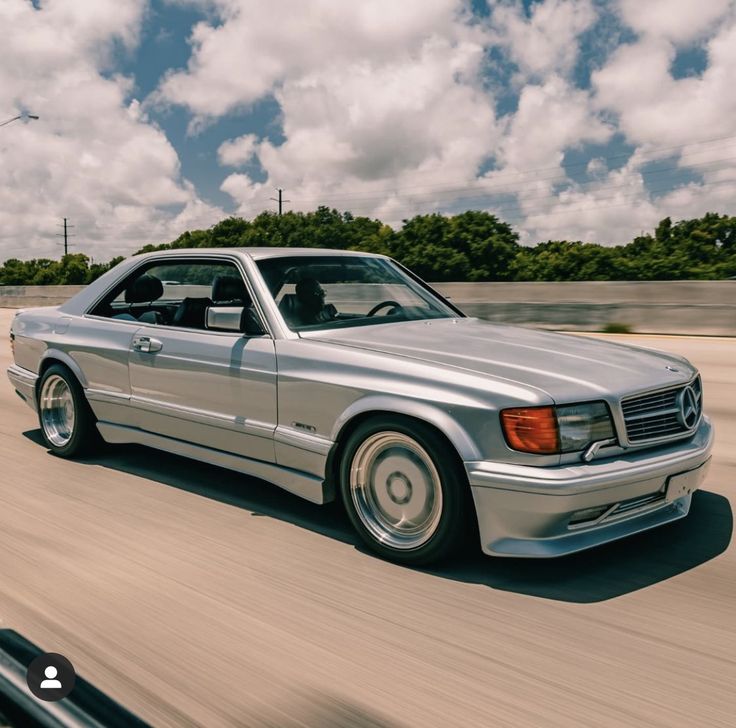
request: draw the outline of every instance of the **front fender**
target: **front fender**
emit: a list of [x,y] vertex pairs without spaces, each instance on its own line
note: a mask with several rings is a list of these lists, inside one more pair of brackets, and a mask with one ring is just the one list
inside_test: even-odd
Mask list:
[[341,433],[346,425],[357,416],[372,412],[389,412],[409,416],[426,422],[434,426],[444,434],[455,448],[463,461],[473,460],[481,456],[480,451],[470,434],[457,422],[448,411],[428,403],[384,394],[365,395],[354,402],[342,412],[335,422],[329,438],[334,442],[338,441]]

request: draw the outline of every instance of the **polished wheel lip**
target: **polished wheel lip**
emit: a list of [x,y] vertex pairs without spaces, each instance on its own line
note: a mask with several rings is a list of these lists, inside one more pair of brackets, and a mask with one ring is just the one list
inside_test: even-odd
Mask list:
[[73,435],[76,418],[75,406],[72,392],[66,380],[59,375],[53,374],[44,381],[41,390],[39,401],[40,418],[44,433],[49,442],[57,447],[64,447],[70,442]]
[[[442,515],[443,495],[439,473],[432,459],[424,448],[411,437],[399,432],[386,430],[376,433],[366,438],[360,445],[353,456],[349,473],[351,498],[358,517],[373,539],[385,546],[402,551],[417,549],[429,541],[437,530]],[[390,472],[384,476],[382,472],[382,463]]]

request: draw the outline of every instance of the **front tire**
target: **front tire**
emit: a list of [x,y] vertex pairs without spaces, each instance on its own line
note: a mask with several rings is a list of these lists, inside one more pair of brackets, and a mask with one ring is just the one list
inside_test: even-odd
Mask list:
[[350,520],[361,538],[371,550],[387,559],[404,564],[423,565],[447,559],[458,550],[469,530],[469,491],[466,477],[456,454],[444,438],[428,425],[405,418],[373,418],[359,425],[346,442],[340,465],[340,483],[342,498]]
[[48,368],[43,375],[39,384],[38,407],[39,421],[43,438],[46,445],[56,456],[70,458],[83,454],[99,442],[99,437],[95,424],[95,418],[77,379],[66,366],[55,364]]

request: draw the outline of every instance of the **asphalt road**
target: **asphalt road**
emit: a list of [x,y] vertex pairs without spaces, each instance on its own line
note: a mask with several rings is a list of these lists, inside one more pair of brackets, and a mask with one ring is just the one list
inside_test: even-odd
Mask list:
[[[218,469],[141,448],[110,448],[90,461],[68,462],[49,455],[41,443],[34,414],[13,392],[3,374],[0,391],[0,629],[13,629],[45,649],[65,654],[83,676],[155,726],[320,726],[662,726],[733,726],[736,706],[736,554],[731,542],[736,473],[736,340],[636,337],[637,343],[683,353],[703,370],[707,409],[718,429],[714,465],[686,520],[627,541],[555,562],[509,561],[473,556],[440,571],[415,571],[386,563],[360,550],[337,508],[313,506],[264,484]],[[0,366],[4,371],[11,357],[5,340],[0,345]],[[10,311],[0,311],[0,331],[8,331]]]

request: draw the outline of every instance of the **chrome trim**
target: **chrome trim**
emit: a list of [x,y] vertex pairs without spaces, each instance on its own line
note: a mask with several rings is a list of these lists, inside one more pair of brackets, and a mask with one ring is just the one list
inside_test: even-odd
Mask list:
[[268,318],[244,263],[243,257],[252,261],[248,254],[206,253],[172,253],[167,250],[167,254],[159,257],[147,257],[142,259],[139,264],[132,267],[120,276],[97,297],[92,304],[87,306],[81,317],[115,322],[129,325],[150,326],[160,329],[172,329],[178,331],[188,331],[200,333],[222,334],[232,336],[235,332],[221,332],[184,327],[177,327],[160,324],[148,324],[144,322],[128,321],[101,316],[97,316],[90,313],[121,281],[130,277],[142,267],[149,267],[174,260],[224,260],[234,263],[239,272],[254,303],[257,313],[269,336],[274,339],[273,329]]
[[606,446],[615,444],[617,442],[616,438],[611,438],[594,442],[585,450],[581,456],[581,459],[585,462],[589,462],[595,458],[601,448]]
[[9,377],[12,376],[20,380],[29,385],[34,386],[39,378],[37,374],[29,370],[27,370],[15,364],[13,364],[8,367],[7,372]]
[[119,403],[128,403],[130,399],[130,394],[128,393],[118,392],[106,390],[102,390],[91,388],[89,388],[84,391],[86,396],[89,401],[110,402],[118,404]]
[[321,436],[287,427],[283,425],[278,425],[274,432],[274,442],[289,445],[321,455],[327,455],[334,443],[333,441]]
[[238,416],[232,417],[213,412],[160,401],[133,395],[129,398],[131,407],[167,416],[190,420],[227,429],[246,433],[265,438],[272,438],[276,425]]
[[[698,428],[703,418],[703,387],[700,373],[696,372],[694,376],[686,382],[682,382],[664,387],[652,388],[623,396],[618,403],[618,411],[623,430],[619,433],[621,444],[625,447],[638,447],[654,445],[683,439],[691,436]],[[624,405],[632,401],[656,395],[682,391],[691,386],[700,379],[700,412],[697,420],[692,427],[673,433],[650,438],[630,439],[629,434],[629,422],[640,420],[646,417],[655,417],[675,414],[680,410],[676,407],[666,406],[659,410],[652,411],[644,415],[636,414],[627,417],[624,412]]]

